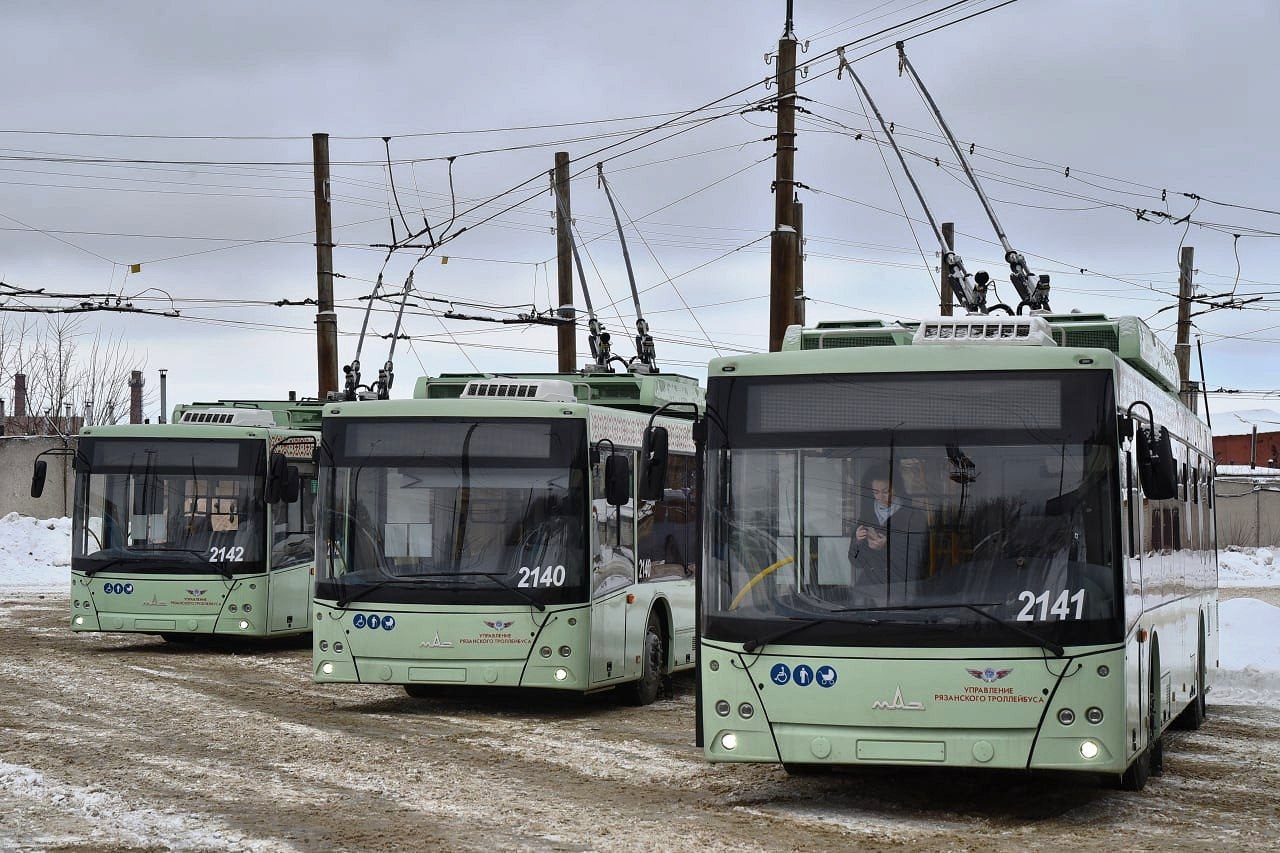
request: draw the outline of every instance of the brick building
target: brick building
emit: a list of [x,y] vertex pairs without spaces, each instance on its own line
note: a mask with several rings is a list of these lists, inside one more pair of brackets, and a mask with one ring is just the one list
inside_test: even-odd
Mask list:
[[1221,414],[1214,418],[1213,436],[1214,458],[1217,465],[1230,465],[1253,466],[1261,468],[1280,468],[1280,412],[1268,409],[1255,409]]

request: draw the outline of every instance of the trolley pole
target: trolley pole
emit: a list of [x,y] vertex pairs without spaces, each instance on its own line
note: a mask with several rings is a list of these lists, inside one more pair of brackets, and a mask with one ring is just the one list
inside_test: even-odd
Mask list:
[[338,366],[337,321],[333,300],[333,254],[328,134],[316,132],[313,136],[313,163],[316,230],[317,298],[316,328],[317,332],[317,379],[318,397],[323,400],[329,393],[338,391]]
[[1191,300],[1194,295],[1193,285],[1194,247],[1186,246],[1180,251],[1179,294],[1175,354],[1179,376],[1179,395],[1184,405],[1195,409],[1195,390],[1190,380],[1190,314]]
[[769,348],[771,352],[780,350],[786,329],[797,321],[796,308],[800,259],[800,241],[796,222],[794,158],[796,148],[795,111],[795,88],[797,41],[793,28],[793,2],[788,0],[785,29],[778,43],[776,167],[773,189],[775,197],[775,226],[771,238],[770,304]]
[[940,267],[940,306],[941,316],[953,316],[954,297],[951,285],[953,270],[946,253],[954,251],[954,222],[943,222],[940,227],[944,244],[942,248]]
[[[572,226],[570,200],[569,153],[556,151],[554,175],[555,191],[563,201],[556,208],[557,273],[559,305],[557,315],[562,319],[576,320],[573,309],[573,255],[571,230]],[[565,322],[557,327],[558,372],[564,374],[573,373],[577,368],[576,339],[576,322]]]

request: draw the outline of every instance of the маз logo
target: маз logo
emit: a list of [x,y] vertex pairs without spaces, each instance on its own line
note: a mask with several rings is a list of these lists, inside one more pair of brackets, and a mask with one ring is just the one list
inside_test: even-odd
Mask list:
[[923,711],[924,707],[923,702],[917,701],[905,702],[902,693],[900,685],[897,685],[893,698],[891,702],[885,702],[882,700],[875,701],[871,706],[873,710],[914,711]]

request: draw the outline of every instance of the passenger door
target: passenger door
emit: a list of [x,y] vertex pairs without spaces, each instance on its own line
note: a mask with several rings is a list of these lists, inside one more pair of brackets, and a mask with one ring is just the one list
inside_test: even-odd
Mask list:
[[601,452],[600,460],[592,465],[592,492],[591,635],[590,682],[594,684],[620,678],[625,672],[625,645],[627,610],[627,595],[635,581],[635,453],[629,450],[620,450],[631,460],[630,502],[618,507],[610,506],[605,499],[604,470],[607,452]]

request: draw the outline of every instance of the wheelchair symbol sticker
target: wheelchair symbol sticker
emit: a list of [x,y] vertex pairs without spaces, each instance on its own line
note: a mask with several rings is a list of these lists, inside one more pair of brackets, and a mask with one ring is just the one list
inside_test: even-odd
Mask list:
[[771,670],[770,676],[773,683],[777,685],[785,685],[791,680],[791,672],[788,666],[782,663],[777,663]]

